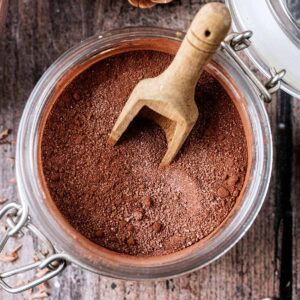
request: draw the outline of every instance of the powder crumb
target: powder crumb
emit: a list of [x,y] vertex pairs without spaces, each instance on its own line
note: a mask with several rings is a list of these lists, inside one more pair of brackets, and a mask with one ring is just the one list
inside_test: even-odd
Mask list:
[[150,208],[152,204],[152,200],[151,200],[150,196],[144,196],[142,199],[143,206],[146,208]]
[[217,196],[223,198],[228,197],[229,195],[229,191],[224,187],[222,186],[218,188],[217,192]]
[[104,235],[104,233],[102,229],[100,229],[95,232],[95,237],[98,238],[102,238]]
[[160,232],[162,228],[162,224],[160,222],[156,222],[154,223],[153,223],[152,227],[155,232],[158,233]]
[[52,173],[51,180],[54,182],[56,182],[60,180],[60,175],[58,173],[54,173],[53,175]]
[[131,237],[130,236],[127,240],[127,244],[130,246],[136,245],[135,244],[135,240]]
[[134,226],[132,224],[128,224],[127,226],[127,230],[130,232],[133,232],[134,230]]
[[233,194],[232,192],[233,197],[238,197],[240,192],[238,191],[240,190],[234,190]]
[[137,210],[133,212],[133,216],[135,220],[139,221],[143,219],[143,211]]
[[75,94],[74,92],[72,96],[74,100],[78,101],[82,98],[81,97],[79,94],[75,92]]
[[231,175],[227,181],[228,186],[232,187],[233,186],[238,182],[239,178],[237,175],[232,175],[232,177]]
[[127,222],[124,220],[120,220],[120,223],[119,221],[120,228],[123,228],[127,226]]
[[222,181],[224,181],[228,178],[228,174],[225,174],[221,177]]

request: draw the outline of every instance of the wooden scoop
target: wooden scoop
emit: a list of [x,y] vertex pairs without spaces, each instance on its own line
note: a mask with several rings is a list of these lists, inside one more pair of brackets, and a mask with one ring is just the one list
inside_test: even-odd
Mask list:
[[165,166],[171,163],[183,144],[197,121],[199,114],[197,106],[194,99],[195,93],[195,88],[201,73],[204,67],[218,48],[228,32],[230,27],[231,21],[230,13],[223,3],[210,3],[202,7],[195,17],[171,65],[160,75],[154,78],[144,79],[137,84],[124,107],[115,124],[109,137],[109,143],[114,145],[125,131],[131,122],[140,112],[144,115],[152,119],[160,125],[165,132],[168,145],[167,151],[161,162],[161,166]]

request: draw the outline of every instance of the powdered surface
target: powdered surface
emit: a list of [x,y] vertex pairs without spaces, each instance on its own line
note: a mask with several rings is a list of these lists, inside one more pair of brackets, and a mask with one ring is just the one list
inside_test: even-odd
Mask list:
[[239,114],[225,91],[217,81],[205,72],[202,76],[196,90],[196,100],[201,114],[198,122],[177,158],[167,170],[159,170],[158,166],[166,150],[165,136],[159,127],[144,119],[134,122],[117,146],[113,147],[107,144],[108,135],[133,88],[142,78],[153,77],[160,73],[170,64],[172,57],[163,53],[148,51],[137,51],[118,55],[95,64],[75,79],[57,100],[47,121],[42,140],[42,158],[43,170],[50,193],[57,206],[72,226],[92,241],[111,250],[132,255],[160,255],[175,252],[191,245],[205,237],[215,230],[226,217],[234,205],[243,185],[247,164],[247,149],[245,135]]

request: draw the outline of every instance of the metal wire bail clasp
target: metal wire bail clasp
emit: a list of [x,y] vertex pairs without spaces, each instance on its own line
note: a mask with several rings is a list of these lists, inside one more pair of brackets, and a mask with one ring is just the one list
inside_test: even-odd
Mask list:
[[246,32],[236,33],[236,32],[229,34],[226,38],[221,44],[222,50],[232,58],[241,68],[245,74],[252,82],[258,90],[263,101],[267,103],[271,102],[272,98],[272,94],[276,92],[280,88],[281,80],[286,73],[285,69],[278,71],[274,68],[270,68],[270,78],[266,84],[264,85],[241,59],[236,52],[243,50],[247,48],[251,45],[251,38],[253,34],[252,31],[244,31]]
[[[32,288],[50,279],[60,273],[66,267],[66,260],[56,255],[55,250],[52,244],[42,233],[39,229],[30,222],[30,218],[28,215],[28,209],[16,203],[8,204],[0,210],[0,220],[4,220],[7,229],[0,240],[0,254],[3,249],[10,238],[16,236],[22,237],[25,230],[29,231],[35,235],[38,239],[42,241],[43,248],[42,248],[35,254],[38,260],[24,266],[18,267],[12,270],[4,272],[0,272],[0,286],[9,293],[19,293]],[[39,270],[44,269],[47,268],[47,272],[42,276],[23,285],[15,287],[10,286],[4,279],[11,277],[17,274],[23,273],[34,269]]]

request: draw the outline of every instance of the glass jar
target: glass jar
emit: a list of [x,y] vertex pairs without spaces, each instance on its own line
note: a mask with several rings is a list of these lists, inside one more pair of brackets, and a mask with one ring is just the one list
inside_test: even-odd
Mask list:
[[252,223],[262,204],[266,194],[269,182],[272,162],[272,142],[268,118],[263,103],[249,80],[238,67],[221,52],[218,52],[213,61],[206,69],[219,80],[233,99],[243,118],[244,126],[247,131],[249,150],[249,166],[242,199],[235,207],[221,228],[206,240],[175,254],[158,257],[133,257],[117,254],[94,244],[83,237],[65,221],[53,203],[49,201],[41,179],[41,174],[38,160],[40,145],[40,132],[48,114],[52,99],[78,74],[95,62],[106,57],[130,50],[144,49],[175,53],[180,44],[183,34],[175,31],[156,28],[137,28],[116,31],[108,33],[103,36],[93,37],[72,48],[63,55],[47,70],[34,89],[27,103],[20,125],[17,143],[17,180],[21,202],[28,207],[33,220],[38,226],[53,243],[58,251],[68,255],[68,259],[86,269],[100,274],[127,279],[155,279],[178,275],[195,269],[205,265],[219,257],[231,248],[243,235]]
[[[103,35],[90,38],[69,50],[53,63],[38,82],[29,98],[22,117],[17,138],[16,172],[18,190],[22,206],[19,208],[19,218],[14,229],[26,223],[29,210],[32,222],[37,230],[33,231],[43,233],[54,246],[51,257],[45,259],[39,267],[50,266],[55,270],[55,263],[72,262],[85,269],[103,275],[130,280],[149,279],[157,279],[177,276],[202,267],[215,260],[224,254],[238,242],[250,227],[257,215],[264,201],[268,189],[272,165],[272,139],[268,117],[262,100],[252,82],[239,65],[227,56],[223,51],[219,50],[206,70],[216,78],[224,87],[230,95],[240,113],[247,137],[249,158],[247,175],[240,199],[219,229],[203,240],[188,248],[173,254],[157,257],[136,257],[119,254],[106,249],[89,241],[68,224],[56,207],[53,201],[49,199],[42,178],[41,166],[39,162],[40,140],[40,134],[54,99],[61,91],[75,76],[94,63],[109,56],[126,51],[142,49],[147,50],[155,50],[175,54],[184,36],[182,32],[158,28],[130,28],[107,33]],[[16,293],[16,289],[5,286],[4,281],[0,278],[0,285]]]

